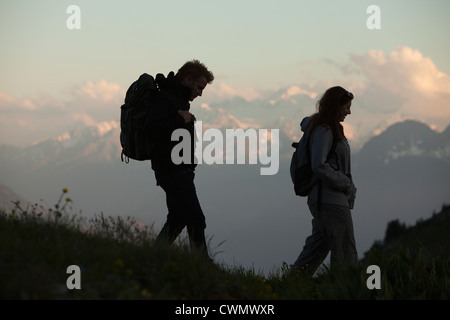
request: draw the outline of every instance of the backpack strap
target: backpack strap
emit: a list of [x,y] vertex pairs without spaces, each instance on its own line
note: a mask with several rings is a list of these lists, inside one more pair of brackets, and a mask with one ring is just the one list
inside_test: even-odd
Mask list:
[[127,163],[128,165],[129,161],[129,157],[125,155],[123,150],[122,149],[121,156],[121,161]]

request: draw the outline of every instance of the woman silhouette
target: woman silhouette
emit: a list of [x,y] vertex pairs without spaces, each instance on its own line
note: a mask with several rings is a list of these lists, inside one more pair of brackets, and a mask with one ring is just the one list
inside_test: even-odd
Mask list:
[[292,266],[291,271],[312,276],[331,250],[330,262],[331,266],[357,263],[357,252],[355,242],[351,212],[354,203],[356,191],[351,175],[350,156],[350,148],[341,124],[350,113],[353,94],[341,87],[337,86],[327,89],[317,103],[317,112],[311,116],[303,119],[301,123],[301,131],[309,130],[310,137],[311,165],[313,172],[317,177],[319,182],[315,185],[308,196],[308,206],[313,217],[312,224],[312,234],[306,239],[304,247],[299,256]]

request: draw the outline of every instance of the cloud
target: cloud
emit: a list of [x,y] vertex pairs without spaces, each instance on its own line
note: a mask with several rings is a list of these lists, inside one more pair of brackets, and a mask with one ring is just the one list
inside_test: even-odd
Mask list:
[[9,144],[23,146],[29,145],[36,141],[57,136],[67,131],[72,130],[81,125],[93,126],[107,121],[120,121],[120,108],[126,92],[117,84],[103,80],[98,81],[87,81],[79,86],[64,91],[65,98],[61,99],[46,93],[41,93],[34,97],[20,99],[0,91],[0,144]]
[[[299,83],[269,92],[259,90],[250,86],[234,86],[224,82],[208,85],[203,96],[191,106],[200,108],[194,112],[203,112],[205,123],[218,123],[226,118],[217,113],[214,119],[206,117],[211,111],[228,110],[241,125],[277,127],[289,117],[294,117],[293,122],[297,125],[300,119],[295,118],[314,112],[314,100],[330,86],[341,85],[355,94],[351,116],[347,118],[344,125],[347,136],[352,139],[353,145],[359,146],[373,134],[398,121],[409,119],[422,121],[439,130],[443,130],[450,123],[450,76],[439,70],[432,60],[424,55],[418,50],[402,46],[388,53],[378,50],[371,50],[363,54],[349,54],[350,68],[345,68],[345,63],[339,60],[336,65],[344,66],[338,79],[324,78],[311,83]],[[63,99],[50,94],[41,93],[34,97],[17,98],[0,91],[0,144],[30,145],[33,141],[57,136],[81,125],[93,126],[103,122],[120,121],[120,107],[123,102],[126,90],[115,83],[102,80],[98,81],[86,81],[78,86],[65,90]]]
[[37,109],[36,105],[31,101],[28,99],[17,99],[11,96],[10,96],[3,92],[0,92],[0,110],[3,112],[8,112],[13,113],[22,110],[28,110],[28,111]]
[[363,54],[349,53],[349,61],[328,59],[324,61],[332,68],[336,68],[339,72],[335,77],[323,78],[311,83],[300,84],[300,88],[308,88],[308,91],[322,93],[328,88],[335,85],[340,85],[354,93],[355,97],[352,104],[352,115],[345,120],[344,126],[347,137],[351,139],[352,146],[355,150],[359,148],[372,136],[383,131],[389,126],[397,122],[411,119],[427,123],[431,127],[440,131],[444,130],[450,123],[450,76],[438,69],[432,59],[423,55],[419,50],[404,46],[400,46],[387,53],[380,50],[370,50]]
[[206,103],[202,103],[200,106],[201,108],[207,111],[211,111],[213,109]]
[[386,54],[380,50],[370,50],[364,55],[350,54],[350,59],[353,64],[357,65],[364,76],[363,85],[357,93],[361,98],[361,107],[374,114],[379,114],[396,119],[410,118],[424,121],[441,129],[448,125],[450,121],[450,76],[439,70],[431,59],[425,56],[418,50],[403,46],[399,46],[390,53]]
[[69,99],[66,103],[66,106],[69,112],[80,119],[84,119],[90,122],[89,118],[96,122],[119,120],[120,112],[120,107],[123,103],[125,96],[126,90],[122,88],[118,84],[109,82],[105,80],[101,80],[96,82],[88,81],[79,86],[72,89],[71,91],[67,92]]
[[93,125],[107,121],[119,121],[120,117],[120,107],[123,103],[126,91],[126,90],[116,83],[109,82],[105,80],[95,81],[87,81],[81,85],[72,89],[71,91],[67,92],[69,99],[65,103],[70,119],[76,122],[80,122],[86,125]]
[[237,97],[241,98],[248,102],[255,100],[260,99],[264,96],[254,88],[250,86],[234,87],[228,84],[221,82],[221,83],[209,85],[205,90],[204,98],[208,101],[227,100]]
[[70,114],[69,119],[72,123],[80,123],[87,126],[91,126],[96,125],[97,122],[90,116],[85,113],[72,113],[74,114]]
[[106,80],[101,80],[96,82],[88,81],[74,90],[74,96],[82,100],[94,101],[109,102],[114,102],[119,99],[123,99],[125,94],[125,90],[121,88],[119,84],[107,82]]
[[17,98],[9,95],[4,92],[0,92],[0,111],[10,114],[18,113],[23,112],[45,112],[47,111],[56,112],[64,109],[64,104],[62,100],[50,95],[46,93],[40,92],[36,97],[28,98]]
[[295,103],[297,102],[291,98],[294,96],[301,95],[305,95],[311,98],[311,99],[315,99],[316,98],[318,94],[315,92],[309,91],[302,88],[298,86],[293,85],[288,88],[284,94],[282,94],[281,99],[286,100],[293,101],[291,102]]
[[387,55],[380,50],[370,50],[367,54],[363,55],[350,54],[351,60],[358,64],[370,82],[367,84],[407,99],[410,95],[409,89],[414,89],[417,94],[431,95],[439,93],[450,93],[450,77],[444,73],[438,70],[436,66],[430,58],[424,57],[420,51],[408,47],[400,46]]

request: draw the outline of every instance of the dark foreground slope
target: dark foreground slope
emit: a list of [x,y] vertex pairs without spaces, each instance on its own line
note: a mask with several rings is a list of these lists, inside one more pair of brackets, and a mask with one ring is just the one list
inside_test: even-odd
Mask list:
[[450,205],[443,205],[441,211],[433,214],[430,218],[425,220],[421,219],[412,226],[408,226],[396,219],[388,223],[384,239],[381,241],[376,241],[370,250],[377,250],[384,254],[391,253],[399,249],[405,249],[414,252],[422,252],[427,258],[438,257],[444,255],[449,254],[450,250]]
[[[406,227],[397,222],[390,223],[384,241],[373,246],[359,265],[340,269],[323,268],[314,278],[305,278],[300,274],[290,274],[287,264],[269,276],[262,276],[254,271],[237,266],[217,265],[191,252],[183,241],[171,247],[155,246],[152,228],[144,228],[130,218],[114,218],[99,216],[89,221],[65,213],[66,205],[58,204],[54,209],[44,213],[34,210],[18,209],[12,213],[0,212],[0,299],[157,299],[219,300],[228,299],[243,300],[346,299],[450,299],[450,261],[448,236],[450,223],[448,207],[444,207],[442,212],[425,221],[419,221],[415,227]],[[378,278],[380,289],[369,289],[367,282],[371,275],[367,268],[372,265],[378,266],[380,271]],[[69,266],[75,266],[79,271],[73,271]],[[78,283],[79,289],[72,287]]]

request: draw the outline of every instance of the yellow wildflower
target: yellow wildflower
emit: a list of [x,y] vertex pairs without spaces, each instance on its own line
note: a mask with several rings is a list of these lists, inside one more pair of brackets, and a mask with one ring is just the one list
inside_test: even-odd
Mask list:
[[124,263],[123,260],[119,259],[116,259],[113,264],[115,265],[113,266],[116,266],[120,268],[123,268],[124,267]]
[[141,296],[146,298],[150,298],[152,297],[152,293],[145,289],[142,289],[141,292]]

